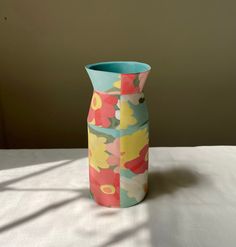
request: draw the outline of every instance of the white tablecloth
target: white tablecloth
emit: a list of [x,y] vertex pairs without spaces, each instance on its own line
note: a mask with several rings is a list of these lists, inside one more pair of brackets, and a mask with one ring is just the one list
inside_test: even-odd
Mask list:
[[0,150],[0,247],[76,247],[99,246],[144,247],[148,246],[163,247],[236,247],[236,147],[230,146],[218,146],[216,147],[160,148],[150,148],[149,195],[140,205],[124,209],[115,209],[98,206],[90,198],[88,188],[88,162],[86,149],[28,150]]

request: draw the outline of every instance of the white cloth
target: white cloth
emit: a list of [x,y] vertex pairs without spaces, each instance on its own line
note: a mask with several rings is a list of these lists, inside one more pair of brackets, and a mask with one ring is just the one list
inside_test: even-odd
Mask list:
[[120,209],[107,208],[96,205],[89,196],[87,149],[22,150],[0,150],[0,247],[76,247],[99,246],[144,247],[148,246],[167,247],[236,247],[236,147],[230,146],[211,147],[150,148],[149,193],[146,199],[142,203],[130,208]]

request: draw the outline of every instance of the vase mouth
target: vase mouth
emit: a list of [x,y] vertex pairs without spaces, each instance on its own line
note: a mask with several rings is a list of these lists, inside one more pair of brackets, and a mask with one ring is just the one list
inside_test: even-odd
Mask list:
[[136,74],[146,72],[151,70],[151,66],[145,63],[133,61],[111,61],[109,62],[100,62],[92,64],[89,64],[84,67],[87,69],[97,71],[104,72],[120,74]]

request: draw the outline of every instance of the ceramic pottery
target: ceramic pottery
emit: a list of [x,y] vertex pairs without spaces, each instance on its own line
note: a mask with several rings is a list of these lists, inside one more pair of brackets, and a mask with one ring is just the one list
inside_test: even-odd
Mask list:
[[103,62],[99,63],[87,65],[86,69],[92,82],[94,90],[87,120],[88,124],[89,175],[91,195],[98,204],[110,207],[128,207],[136,204],[144,199],[147,191],[148,165],[148,145],[149,141],[148,132],[148,114],[144,95],[142,91],[149,72],[151,68],[148,64],[137,62]]

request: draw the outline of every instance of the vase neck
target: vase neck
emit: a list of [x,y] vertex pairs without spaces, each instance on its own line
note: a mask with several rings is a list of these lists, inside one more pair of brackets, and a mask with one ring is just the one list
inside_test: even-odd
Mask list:
[[130,94],[134,94],[141,93],[143,90],[149,71],[139,73],[135,73],[123,74],[107,72],[92,70],[87,69],[87,71],[91,80],[94,90],[102,93],[111,94],[119,94],[123,95]]

